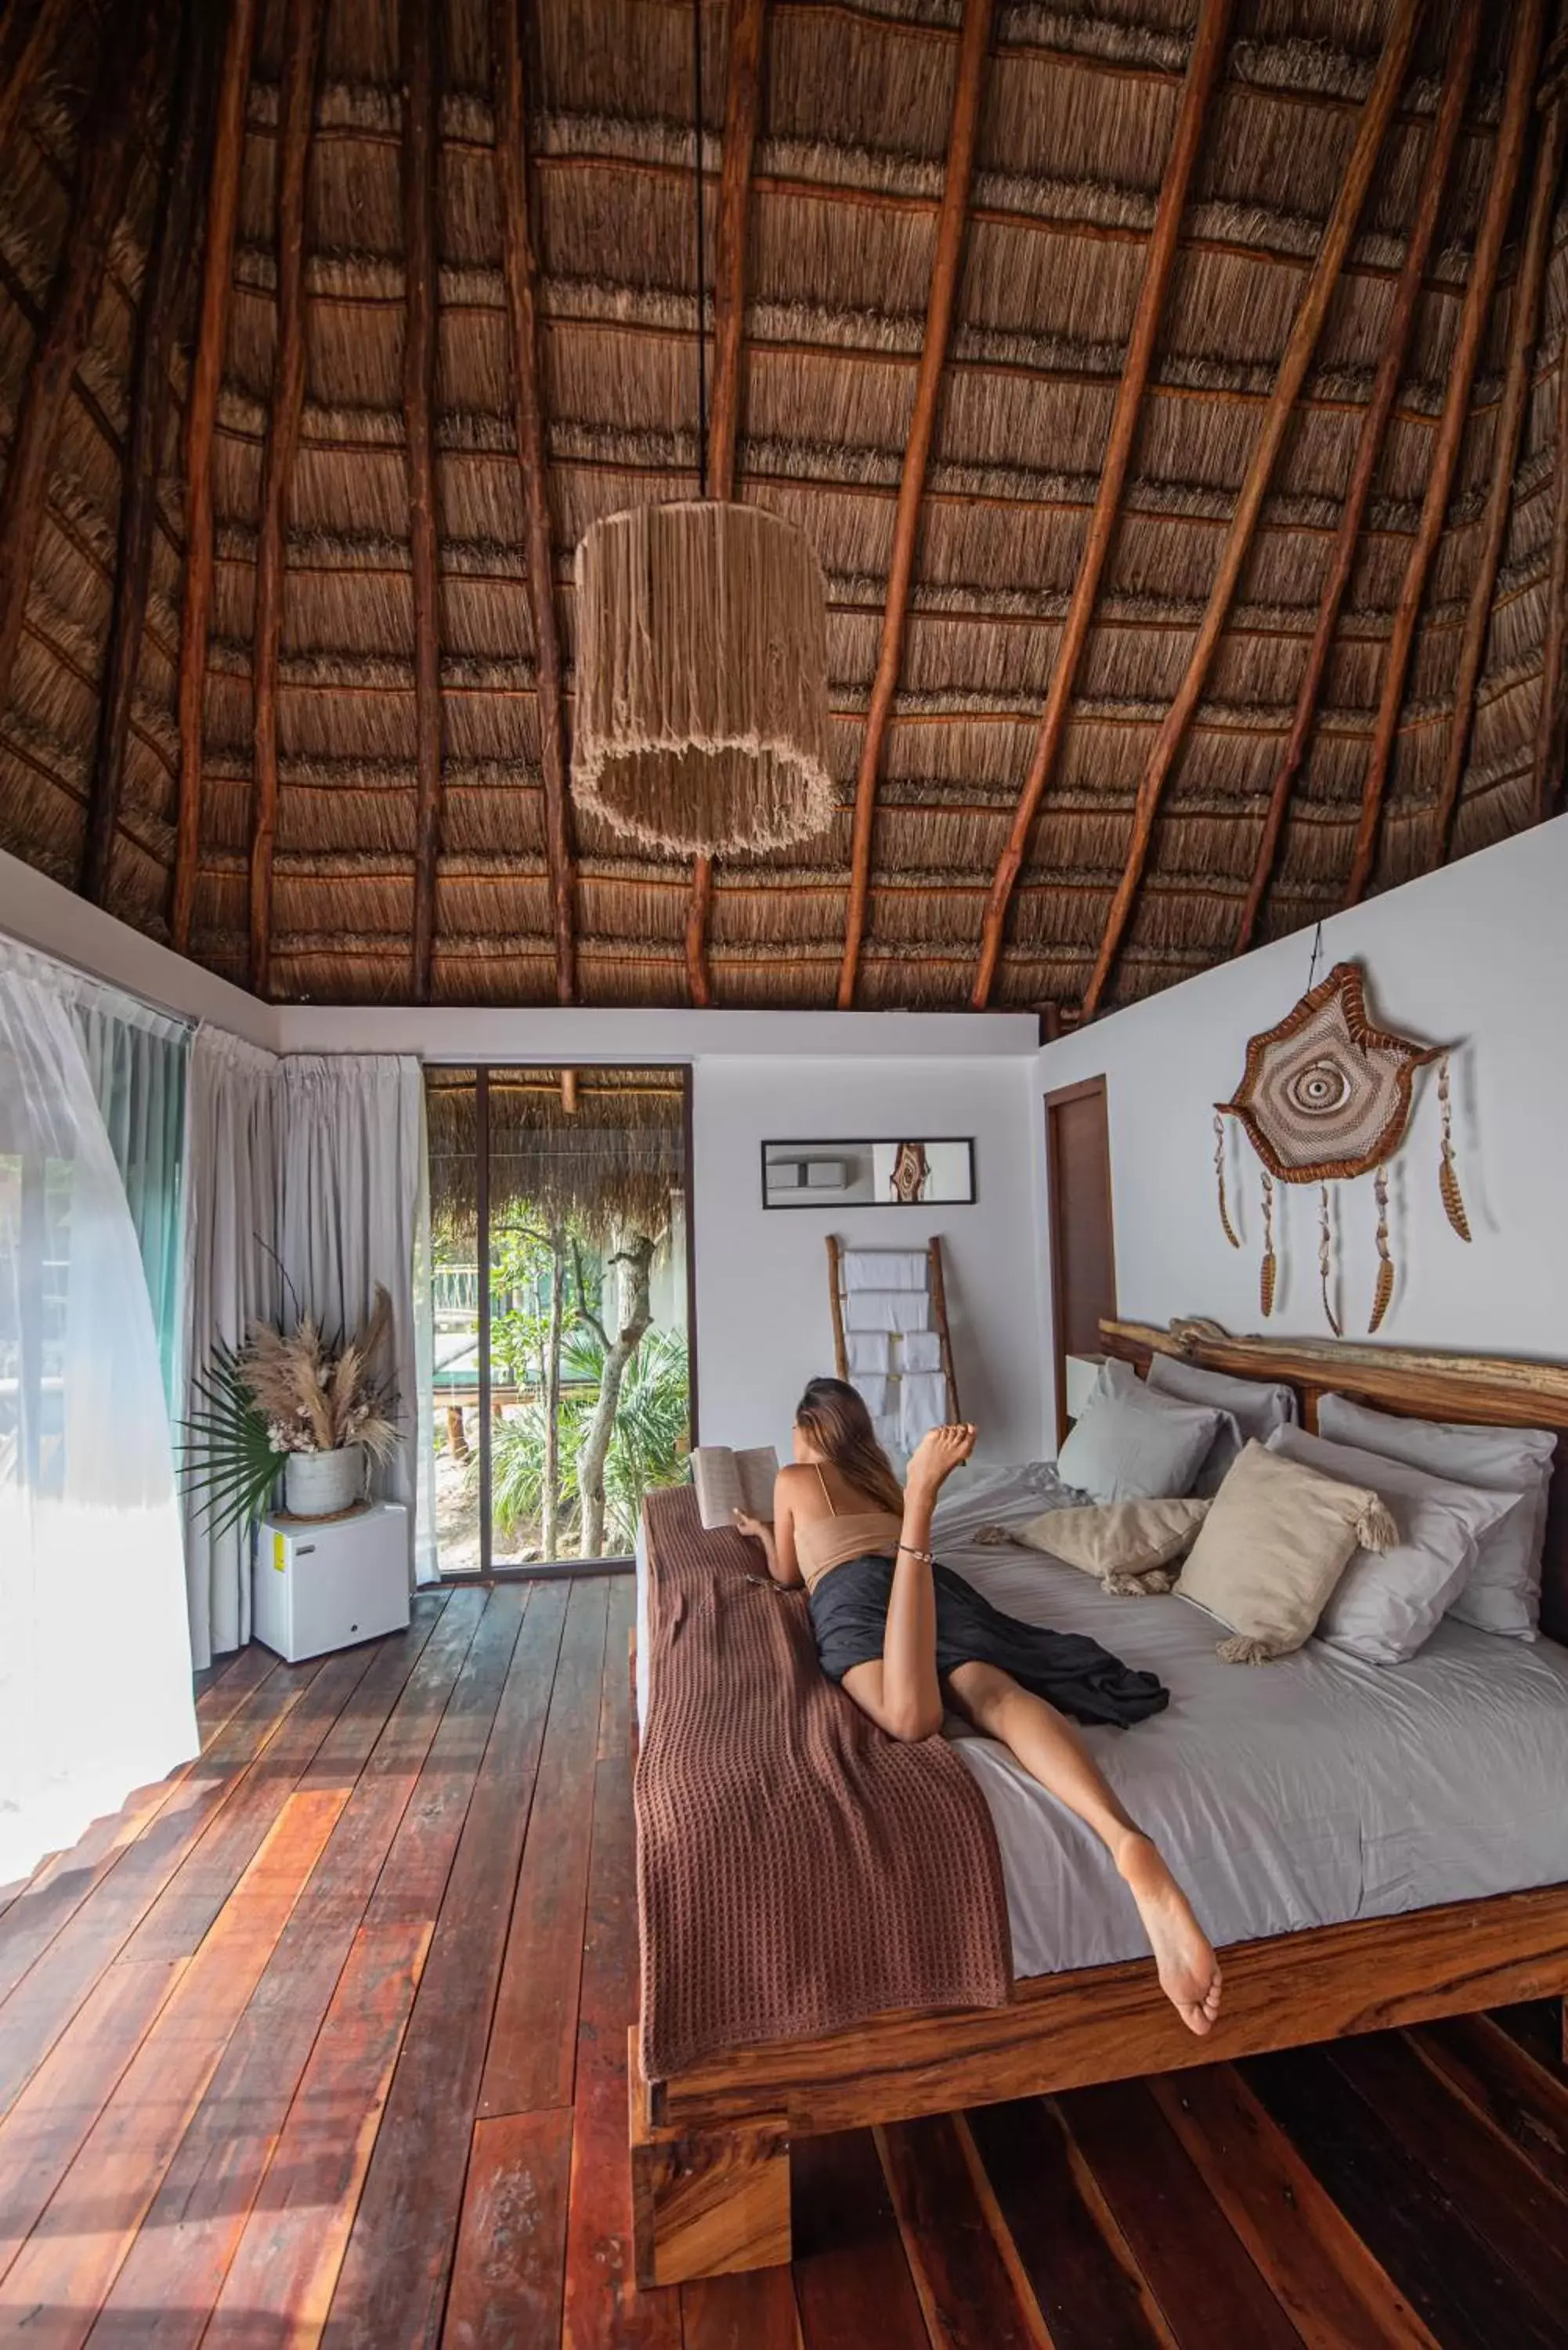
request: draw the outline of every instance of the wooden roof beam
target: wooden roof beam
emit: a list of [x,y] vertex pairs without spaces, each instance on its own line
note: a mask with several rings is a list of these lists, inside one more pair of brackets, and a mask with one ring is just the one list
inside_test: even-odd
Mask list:
[[436,27],[431,0],[401,0],[400,61],[403,84],[402,186],[406,300],[403,395],[413,595],[417,795],[410,991],[416,1003],[429,1001],[431,987],[441,815],[442,728],[434,427],[438,335]]
[[[709,422],[707,469],[709,494],[717,501],[730,501],[734,495],[735,464],[742,389],[745,250],[753,160],[760,112],[766,0],[730,0],[725,110],[713,290],[714,372]],[[704,1007],[712,1002],[706,946],[713,882],[711,856],[695,858],[685,941],[689,986],[692,1003]]]
[[107,904],[136,683],[144,638],[160,481],[172,395],[171,366],[193,255],[199,192],[205,175],[216,45],[223,14],[206,0],[186,0],[181,13],[179,62],[140,317],[108,643],[99,703],[99,723],[83,841],[79,887],[95,904]]
[[199,317],[185,417],[186,543],[178,678],[179,771],[175,858],[170,911],[171,942],[182,953],[189,949],[199,863],[205,682],[213,566],[212,457],[224,356],[257,0],[234,0],[225,44],[214,121]]
[[1532,758],[1531,821],[1547,822],[1560,798],[1568,763],[1568,340],[1560,344],[1552,489],[1552,504],[1542,683]]
[[943,193],[937,223],[936,247],[914,404],[902,467],[880,648],[857,777],[846,923],[837,993],[838,1009],[852,1008],[868,910],[876,798],[884,743],[898,685],[906,619],[918,545],[920,506],[959,278],[985,63],[992,26],[992,0],[965,0],[958,52]]
[[38,0],[30,12],[21,0],[15,0],[0,24],[0,148],[4,147],[36,84],[45,62],[52,53],[71,0]]
[[1353,152],[1281,362],[1221,550],[1218,571],[1186,671],[1159,732],[1139,791],[1127,861],[1111,906],[1083,1007],[1085,1018],[1096,1014],[1134,910],[1164,790],[1206,681],[1245,562],[1272,473],[1367,192],[1406,73],[1421,0],[1399,0],[1394,21],[1359,120]]
[[1115,541],[1122,494],[1173,264],[1190,179],[1199,152],[1208,102],[1223,61],[1233,0],[1202,0],[1169,155],[1167,160],[1096,495],[1051,678],[1035,746],[1007,841],[997,864],[983,922],[980,961],[971,998],[971,1009],[986,1009],[1001,956],[1009,905],[1025,858],[1036,815],[1056,764],[1104,568]]
[[262,515],[257,553],[253,687],[255,777],[250,870],[250,972],[252,987],[264,999],[270,992],[272,871],[278,798],[277,684],[286,567],[286,534],[289,492],[304,402],[306,362],[304,255],[306,202],[324,0],[288,0],[286,26],[277,212],[277,338],[262,480]]
[[1542,36],[1542,0],[1520,0],[1491,175],[1472,261],[1417,534],[1407,565],[1386,660],[1345,904],[1353,906],[1363,897],[1376,863],[1383,806],[1419,613],[1440,540],[1524,147]]
[[1290,734],[1273,785],[1233,951],[1244,954],[1251,947],[1273,873],[1292,792],[1311,740],[1315,712],[1410,341],[1419,296],[1473,72],[1479,37],[1480,0],[1464,0],[1419,187],[1416,209],[1369,402],[1360,429],[1351,477],[1319,604],[1314,630],[1296,703]]
[[67,229],[43,323],[28,359],[0,498],[0,709],[7,700],[46,511],[50,472],[63,411],[78,362],[87,348],[113,231],[124,209],[156,65],[155,10],[144,0],[141,6],[113,11],[107,17],[95,90],[79,137],[78,172]]
[[541,771],[545,809],[545,845],[550,875],[558,1001],[569,1005],[576,994],[575,877],[568,818],[565,709],[547,485],[547,467],[538,346],[535,258],[528,218],[526,110],[518,0],[492,0],[491,22],[496,174],[507,309],[512,345],[514,399],[524,514],[528,598],[535,639]]
[[1501,410],[1494,427],[1491,475],[1484,514],[1482,540],[1461,638],[1445,765],[1433,822],[1434,864],[1448,862],[1469,743],[1496,586],[1506,536],[1521,433],[1530,390],[1531,361],[1537,339],[1564,146],[1565,117],[1562,95],[1556,94],[1548,105],[1538,151],[1522,255],[1512,294]]

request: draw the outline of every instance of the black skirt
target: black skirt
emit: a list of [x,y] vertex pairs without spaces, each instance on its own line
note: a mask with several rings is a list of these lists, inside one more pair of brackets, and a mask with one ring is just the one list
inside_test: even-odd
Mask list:
[[[958,1574],[938,1564],[934,1567],[939,1678],[971,1660],[991,1664],[1078,1721],[1129,1726],[1166,1708],[1169,1694],[1154,1675],[1128,1667],[1088,1636],[1056,1632],[1009,1616],[996,1608]],[[867,1554],[826,1573],[809,1596],[808,1605],[822,1669],[836,1683],[856,1666],[882,1657],[894,1565],[888,1557]]]

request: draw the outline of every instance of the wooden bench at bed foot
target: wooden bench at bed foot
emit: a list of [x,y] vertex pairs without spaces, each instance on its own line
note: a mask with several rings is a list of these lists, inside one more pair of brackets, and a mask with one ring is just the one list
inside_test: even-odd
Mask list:
[[634,2025],[629,2035],[630,2153],[637,2280],[639,2286],[673,2285],[711,2276],[787,2263],[792,2256],[788,2125],[783,2117],[762,2117],[706,2132],[656,2128],[649,2117],[639,2058],[639,2033]]

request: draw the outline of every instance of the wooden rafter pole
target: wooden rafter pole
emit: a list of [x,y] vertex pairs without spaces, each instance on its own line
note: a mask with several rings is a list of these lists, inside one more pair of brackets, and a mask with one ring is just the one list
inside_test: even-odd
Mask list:
[[400,42],[403,87],[402,180],[406,301],[403,390],[413,595],[417,804],[410,986],[414,1002],[428,1002],[431,989],[438,864],[441,845],[442,729],[434,431],[437,356],[437,88],[436,34],[431,0],[402,0]]
[[1115,891],[1082,1011],[1086,1018],[1096,1013],[1136,905],[1161,800],[1212,664],[1256,527],[1272,471],[1364,203],[1408,62],[1421,0],[1401,0],[1360,119],[1353,152],[1264,411],[1220,555],[1219,567],[1186,671],[1160,728],[1136,802],[1132,837],[1122,876]]
[[837,993],[838,1008],[852,1008],[868,910],[876,800],[884,745],[898,681],[907,614],[918,546],[920,509],[961,267],[984,71],[992,20],[992,0],[964,0],[942,199],[937,218],[936,244],[915,398],[901,473],[880,648],[857,777],[846,935]]
[[556,606],[535,293],[537,269],[528,216],[525,90],[518,0],[492,0],[491,21],[496,173],[524,527],[527,587],[535,640],[541,767],[556,951],[557,997],[566,1005],[576,993],[575,878],[568,817],[563,676]]
[[[725,109],[713,289],[714,369],[710,413],[707,473],[709,494],[717,501],[732,500],[742,382],[745,249],[753,159],[760,111],[766,0],[730,0]],[[713,884],[712,857],[700,854],[694,860],[685,943],[689,986],[693,1004],[706,1006],[712,1001],[706,947]]]
[[1274,779],[1233,951],[1243,954],[1251,946],[1273,873],[1290,799],[1311,739],[1317,704],[1409,345],[1424,277],[1473,73],[1479,38],[1480,0],[1463,0],[1407,246],[1368,405],[1363,419],[1349,484],[1334,544],[1287,744]]
[[1097,490],[1030,766],[1006,843],[998,862],[983,921],[980,960],[971,1000],[972,1009],[985,1009],[1000,962],[1009,906],[1024,860],[1038,809],[1056,764],[1104,568],[1115,541],[1122,497],[1193,170],[1199,151],[1207,107],[1223,60],[1233,0],[1203,0],[1165,169]]
[[145,629],[161,474],[172,395],[171,366],[193,255],[199,193],[206,168],[213,63],[223,12],[208,0],[184,0],[180,20],[180,50],[151,246],[143,281],[107,653],[79,877],[81,891],[97,904],[107,902],[122,791],[131,712]]
[[144,0],[141,6],[113,11],[107,16],[97,85],[80,136],[78,172],[61,256],[24,380],[0,501],[0,708],[8,697],[46,510],[50,470],[63,413],[78,361],[87,347],[113,230],[123,211],[157,61],[154,10]]
[[1503,552],[1539,325],[1563,153],[1565,120],[1561,96],[1550,103],[1542,130],[1522,254],[1512,289],[1503,393],[1494,428],[1491,473],[1482,525],[1481,544],[1461,639],[1443,774],[1433,819],[1434,863],[1448,861],[1469,751],[1498,574]]
[[1385,662],[1345,903],[1352,906],[1362,899],[1375,866],[1386,790],[1420,609],[1442,533],[1506,232],[1524,149],[1542,31],[1542,0],[1521,0],[1487,197],[1472,259],[1438,432],[1431,448],[1428,481],[1415,541],[1407,559]]
[[303,411],[306,382],[305,225],[317,68],[320,44],[322,0],[287,0],[277,192],[277,336],[263,470],[261,523],[257,548],[253,676],[255,779],[250,872],[250,969],[253,990],[264,998],[270,993],[273,861],[278,800],[277,683],[286,567],[288,498]]
[[226,338],[244,132],[258,0],[233,0],[215,109],[197,337],[187,399],[185,432],[186,541],[178,688],[180,750],[175,860],[170,914],[171,941],[180,952],[189,949],[199,859],[205,678],[213,568],[212,457]]
[[43,65],[52,52],[72,0],[40,0],[29,10],[21,0],[12,0],[12,5],[0,21],[0,147],[4,146],[36,82]]
[[[1568,338],[1560,341],[1552,478],[1552,514],[1548,580],[1548,605],[1543,650],[1543,674],[1532,761],[1531,812],[1533,822],[1547,821],[1561,791],[1568,749]],[[1555,36],[1542,68],[1543,99],[1547,105],[1562,102],[1564,69],[1568,65],[1568,27]]]

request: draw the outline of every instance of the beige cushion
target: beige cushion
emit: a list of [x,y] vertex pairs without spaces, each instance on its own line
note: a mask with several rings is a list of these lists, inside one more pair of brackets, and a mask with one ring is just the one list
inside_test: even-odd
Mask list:
[[[1126,1502],[1105,1506],[1052,1511],[1011,1529],[1012,1539],[1091,1575],[1115,1589],[1144,1590],[1149,1586],[1133,1581],[1164,1568],[1189,1549],[1210,1505],[1200,1500],[1179,1499]],[[1159,1587],[1169,1587],[1169,1578],[1162,1578]]]
[[1293,1651],[1311,1636],[1329,1598],[1357,1548],[1384,1551],[1397,1539],[1397,1531],[1375,1492],[1341,1483],[1251,1440],[1215,1496],[1175,1588],[1231,1627],[1236,1638],[1220,1645],[1217,1653],[1226,1661],[1259,1663]]

